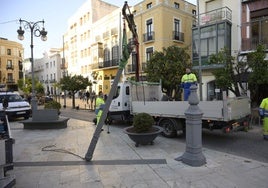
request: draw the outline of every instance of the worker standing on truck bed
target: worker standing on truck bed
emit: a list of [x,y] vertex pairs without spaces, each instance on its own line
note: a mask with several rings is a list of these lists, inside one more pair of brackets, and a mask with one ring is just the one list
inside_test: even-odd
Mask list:
[[263,120],[263,138],[266,140],[268,140],[268,97],[267,97],[263,99],[260,105],[259,109],[259,113],[261,117]]
[[190,94],[190,88],[192,84],[196,84],[197,83],[197,79],[195,75],[196,74],[191,73],[191,69],[190,68],[186,68],[186,74],[184,75],[183,76],[181,80],[181,88],[183,88],[184,97],[184,101],[187,101]]

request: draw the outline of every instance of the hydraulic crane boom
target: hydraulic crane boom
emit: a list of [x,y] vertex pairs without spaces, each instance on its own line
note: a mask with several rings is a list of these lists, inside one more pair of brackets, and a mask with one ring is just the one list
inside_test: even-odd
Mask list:
[[138,35],[136,29],[136,25],[134,21],[134,16],[131,12],[129,7],[127,3],[127,1],[125,1],[125,3],[122,9],[122,14],[125,20],[127,21],[128,25],[129,28],[133,36],[133,45],[135,45],[136,49],[136,55],[135,53],[136,58],[135,67],[136,68],[135,73],[136,80],[138,83],[139,79],[139,48]]

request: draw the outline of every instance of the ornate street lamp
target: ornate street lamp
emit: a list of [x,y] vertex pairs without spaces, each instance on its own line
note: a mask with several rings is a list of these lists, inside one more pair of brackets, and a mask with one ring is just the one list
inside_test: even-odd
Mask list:
[[[31,50],[31,67],[32,85],[32,93],[31,102],[32,110],[32,114],[34,114],[34,111],[37,110],[37,103],[35,91],[34,71],[34,67],[33,48],[33,36],[40,37],[41,37],[42,41],[46,41],[47,39],[47,31],[45,31],[44,24],[45,23],[43,19],[43,21],[31,22],[24,20],[20,19],[19,22],[20,22],[20,26],[18,30],[17,31],[19,40],[23,40],[24,38],[24,32],[25,32],[22,28],[22,24],[25,30],[27,30],[31,32],[31,46],[30,44]],[[42,28],[41,30],[40,24],[42,24]]]

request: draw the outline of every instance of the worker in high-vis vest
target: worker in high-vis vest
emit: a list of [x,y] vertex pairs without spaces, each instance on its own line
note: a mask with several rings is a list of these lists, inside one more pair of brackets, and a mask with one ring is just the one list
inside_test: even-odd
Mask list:
[[96,107],[95,112],[97,120],[96,119],[96,123],[97,125],[99,121],[102,114],[102,110],[103,112],[105,102],[103,98],[103,94],[100,90],[98,97],[96,99]]
[[268,97],[266,98],[264,98],[261,103],[259,109],[259,114],[263,120],[263,138],[266,140],[268,140]]
[[197,83],[197,79],[195,75],[196,74],[191,73],[191,69],[190,68],[186,68],[186,74],[184,75],[183,76],[181,80],[181,88],[183,88],[184,97],[184,101],[187,101],[190,94],[190,88],[192,84],[196,84]]

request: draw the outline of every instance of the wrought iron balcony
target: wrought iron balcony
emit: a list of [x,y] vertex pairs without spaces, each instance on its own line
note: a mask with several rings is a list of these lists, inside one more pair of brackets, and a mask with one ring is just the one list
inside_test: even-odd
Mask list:
[[154,41],[155,39],[155,32],[151,31],[153,32],[150,32],[143,34],[143,42],[145,42]]
[[176,31],[173,31],[173,40],[184,42],[184,33]]
[[14,66],[9,64],[7,64],[6,67],[6,69],[10,69],[13,70],[14,68]]

